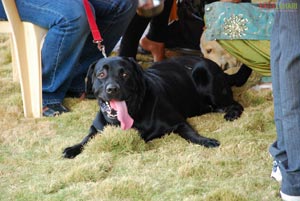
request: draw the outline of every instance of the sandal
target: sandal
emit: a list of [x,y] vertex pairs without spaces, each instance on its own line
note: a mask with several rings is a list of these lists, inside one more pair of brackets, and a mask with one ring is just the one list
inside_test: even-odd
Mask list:
[[43,107],[43,116],[48,117],[54,117],[58,116],[63,113],[69,112],[69,109],[64,106],[60,103],[56,103],[58,104],[50,104]]

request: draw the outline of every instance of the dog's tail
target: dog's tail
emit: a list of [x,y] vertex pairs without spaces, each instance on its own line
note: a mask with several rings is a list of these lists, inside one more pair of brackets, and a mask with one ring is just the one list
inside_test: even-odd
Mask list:
[[234,74],[226,76],[227,81],[230,86],[235,86],[239,87],[245,84],[252,72],[252,69],[247,66],[244,63],[240,68],[238,72]]

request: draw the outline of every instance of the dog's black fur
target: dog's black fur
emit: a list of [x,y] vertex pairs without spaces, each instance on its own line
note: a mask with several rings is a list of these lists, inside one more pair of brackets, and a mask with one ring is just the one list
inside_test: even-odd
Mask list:
[[228,84],[232,86],[236,86],[239,87],[245,84],[250,76],[252,72],[252,69],[247,66],[244,63],[240,68],[237,73],[230,75],[230,79],[228,79]]
[[[244,108],[237,102],[233,100],[231,86],[236,83],[232,81],[228,84],[231,77],[223,72],[216,63],[203,58],[190,56],[183,57],[173,58],[155,63],[151,67],[144,71],[133,59],[121,57],[112,57],[100,60],[90,68],[92,80],[87,82],[92,83],[93,92],[98,100],[99,104],[103,109],[103,103],[112,100],[125,100],[128,108],[128,112],[134,120],[133,127],[139,131],[140,135],[146,142],[172,132],[176,133],[188,141],[207,147],[216,147],[220,145],[216,139],[212,139],[199,135],[186,120],[186,118],[211,112],[225,112],[224,118],[230,121],[239,118]],[[119,124],[119,121],[113,117],[109,117],[107,112],[101,109],[98,113],[90,129],[89,133],[80,143],[65,149],[63,153],[65,158],[73,158],[83,150],[84,145],[108,124]]]

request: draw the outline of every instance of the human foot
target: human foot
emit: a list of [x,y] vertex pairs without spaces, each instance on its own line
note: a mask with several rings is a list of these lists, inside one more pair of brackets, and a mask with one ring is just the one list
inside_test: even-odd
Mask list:
[[165,57],[165,47],[164,43],[158,42],[153,41],[148,39],[147,37],[143,37],[140,41],[140,45],[143,49],[148,51],[151,52],[152,55],[155,62],[160,61],[162,61]]

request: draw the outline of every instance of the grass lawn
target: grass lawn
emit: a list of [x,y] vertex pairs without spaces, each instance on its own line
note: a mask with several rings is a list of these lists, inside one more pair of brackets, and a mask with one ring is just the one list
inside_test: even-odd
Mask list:
[[89,143],[83,153],[74,159],[63,159],[61,153],[64,148],[80,141],[86,134],[98,108],[96,101],[88,100],[66,99],[65,104],[73,111],[55,118],[25,119],[23,113],[19,84],[12,82],[12,72],[8,36],[0,35],[0,140],[0,200],[7,201],[85,201],[91,200],[100,201],[263,201],[278,201],[279,184],[270,178],[272,162],[268,152],[268,147],[275,139],[276,134],[273,118],[273,108],[272,95],[270,91],[255,91],[250,88],[257,82],[259,75],[253,74],[245,86],[233,89],[236,99],[244,106],[245,110],[241,118],[232,122],[226,122],[223,118],[223,114],[209,114],[192,118],[188,120],[200,133],[206,136],[218,139],[221,143],[221,147],[210,149],[189,143],[178,136],[173,134],[146,144],[139,137],[137,132],[133,129],[123,132],[120,128],[110,126],[106,127],[103,133]]

